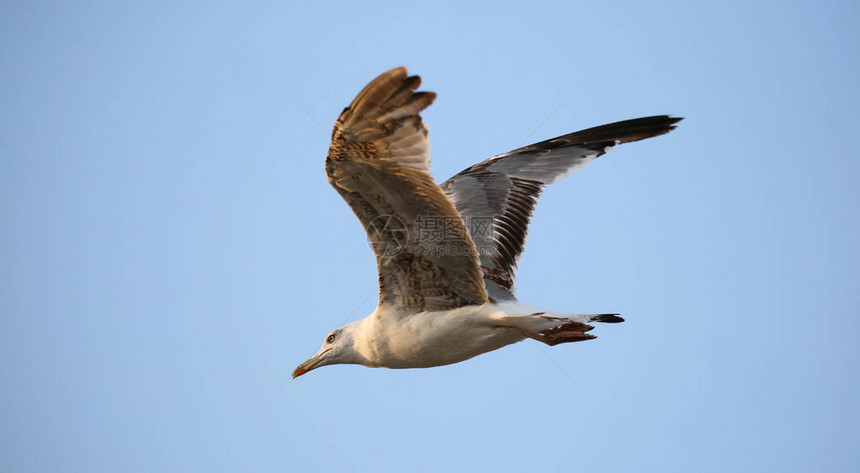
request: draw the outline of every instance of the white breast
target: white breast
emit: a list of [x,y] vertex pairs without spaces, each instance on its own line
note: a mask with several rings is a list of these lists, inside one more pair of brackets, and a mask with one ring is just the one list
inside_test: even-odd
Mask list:
[[468,306],[448,311],[415,313],[407,315],[379,308],[361,322],[355,348],[367,359],[369,365],[392,368],[412,368],[438,366],[460,362],[486,352],[494,350],[523,339],[522,333],[517,329],[498,325],[498,316],[505,314],[497,305],[491,303],[478,306]]

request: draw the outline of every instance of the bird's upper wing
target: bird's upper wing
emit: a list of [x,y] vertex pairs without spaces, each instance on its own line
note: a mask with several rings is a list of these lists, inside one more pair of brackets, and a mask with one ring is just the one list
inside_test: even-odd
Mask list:
[[420,85],[420,76],[407,76],[406,68],[397,68],[382,74],[365,87],[341,114],[334,127],[326,164],[328,180],[350,206],[366,230],[375,252],[379,275],[380,305],[389,305],[411,312],[451,309],[465,305],[486,303],[488,299],[474,245],[460,215],[429,174],[430,150],[427,128],[422,122],[420,112],[434,101],[435,93],[413,91]]
[[441,185],[444,192],[450,198],[468,226],[480,258],[480,262],[490,296],[497,299],[513,298],[514,274],[517,260],[523,249],[529,221],[543,186],[557,182],[608,151],[617,144],[641,140],[669,132],[680,119],[666,116],[654,116],[619,122],[583,130],[534,144],[492,157],[457,174]]

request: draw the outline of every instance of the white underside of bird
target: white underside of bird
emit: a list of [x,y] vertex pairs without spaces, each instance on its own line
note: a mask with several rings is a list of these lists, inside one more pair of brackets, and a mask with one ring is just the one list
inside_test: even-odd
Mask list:
[[623,320],[615,314],[567,314],[541,310],[515,300],[466,306],[449,310],[412,313],[384,306],[380,307],[363,319],[350,323],[335,333],[337,344],[325,342],[315,356],[297,368],[294,377],[313,369],[328,364],[329,360],[338,359],[338,363],[358,364],[370,367],[401,368],[424,368],[457,363],[529,338],[552,345],[565,342],[587,340],[595,337],[586,333],[593,328],[588,322],[619,322]]
[[559,326],[561,320],[577,320],[585,323],[585,317],[567,316],[546,313],[516,301],[504,303],[489,303],[478,306],[467,306],[445,311],[404,314],[397,310],[378,308],[369,316],[357,322],[355,329],[355,349],[364,359],[365,365],[394,368],[410,368],[440,366],[460,362],[481,354],[521,341],[529,336],[539,336],[540,332]]

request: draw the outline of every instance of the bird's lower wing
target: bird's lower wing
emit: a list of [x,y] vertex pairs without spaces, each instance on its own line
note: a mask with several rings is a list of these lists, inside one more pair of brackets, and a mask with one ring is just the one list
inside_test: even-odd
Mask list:
[[523,249],[529,221],[543,186],[560,180],[605,153],[618,144],[641,140],[669,132],[680,119],[663,115],[634,119],[587,129],[534,144],[492,157],[457,174],[440,186],[452,201],[469,228],[479,254],[482,268],[491,296],[496,299],[512,298],[516,262]]

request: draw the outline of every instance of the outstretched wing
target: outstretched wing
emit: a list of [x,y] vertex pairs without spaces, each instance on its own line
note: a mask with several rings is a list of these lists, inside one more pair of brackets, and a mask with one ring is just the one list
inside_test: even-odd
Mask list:
[[681,119],[667,116],[654,116],[619,122],[583,130],[534,144],[492,157],[457,174],[441,185],[444,192],[450,198],[468,226],[480,258],[480,262],[490,296],[499,299],[513,298],[515,264],[523,249],[529,221],[543,186],[557,182],[608,151],[615,145],[644,139],[670,132]]
[[407,76],[406,68],[397,68],[382,74],[365,87],[339,117],[334,127],[331,145],[326,162],[328,180],[350,206],[366,230],[375,252],[379,275],[379,304],[393,306],[409,312],[445,310],[467,305],[485,303],[488,299],[482,280],[482,274],[473,243],[460,215],[429,174],[430,155],[427,129],[419,113],[433,102],[435,94],[431,92],[413,92],[420,84],[420,76]]

